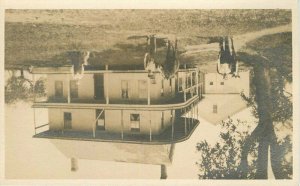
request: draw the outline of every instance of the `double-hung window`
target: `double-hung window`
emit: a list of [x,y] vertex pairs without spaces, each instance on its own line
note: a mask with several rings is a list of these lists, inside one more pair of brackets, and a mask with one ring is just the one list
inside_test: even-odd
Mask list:
[[131,130],[133,132],[139,132],[140,130],[140,114],[130,114],[130,118]]

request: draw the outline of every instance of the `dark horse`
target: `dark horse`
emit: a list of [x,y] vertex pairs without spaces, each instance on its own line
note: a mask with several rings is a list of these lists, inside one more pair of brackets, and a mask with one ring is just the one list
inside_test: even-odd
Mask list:
[[[151,35],[147,37],[148,44],[147,47],[147,51],[145,55],[144,61],[144,65],[145,69],[149,71],[149,77],[155,76],[153,75],[153,71],[160,71],[164,78],[168,79],[173,77],[178,70],[179,68],[179,62],[177,58],[177,38],[174,43],[169,40],[166,41],[165,39],[157,38],[153,35]],[[161,46],[162,45],[163,47],[167,47],[166,56],[166,57],[163,63],[159,62],[157,56],[157,46]]]
[[[222,74],[225,80],[227,78],[227,74],[232,74],[233,77],[239,77],[238,74],[238,63],[236,57],[236,55],[233,43],[233,39],[234,38],[226,36],[226,37],[220,39],[219,45],[220,47],[219,57],[218,61],[218,65],[217,67],[218,73]],[[231,49],[230,46],[230,42],[231,44]]]

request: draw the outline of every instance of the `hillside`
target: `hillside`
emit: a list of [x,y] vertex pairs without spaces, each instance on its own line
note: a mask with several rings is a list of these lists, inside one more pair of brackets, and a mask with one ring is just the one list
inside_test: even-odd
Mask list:
[[[156,34],[163,37],[174,38],[178,39],[179,52],[184,53],[188,52],[195,46],[208,43],[215,42],[218,36],[229,35],[238,35],[249,32],[258,31],[266,28],[270,28],[291,23],[291,11],[285,10],[6,10],[5,15],[5,61],[6,67],[13,65],[38,65],[61,64],[66,62],[65,54],[69,51],[94,51],[99,57],[94,62],[104,64],[102,63],[136,64],[142,62],[145,53],[146,39],[139,37],[150,34]],[[214,60],[218,51],[208,51],[192,57],[186,56],[180,56],[181,63],[198,63],[199,61],[205,61]]]

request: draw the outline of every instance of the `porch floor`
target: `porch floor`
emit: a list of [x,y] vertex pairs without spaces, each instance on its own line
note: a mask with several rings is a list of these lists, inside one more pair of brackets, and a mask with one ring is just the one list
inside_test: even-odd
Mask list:
[[47,130],[34,135],[35,138],[61,139],[70,140],[96,141],[110,141],[127,143],[158,144],[168,144],[175,143],[187,140],[191,135],[200,122],[194,118],[194,122],[191,121],[191,118],[187,118],[186,131],[185,130],[184,118],[178,118],[174,124],[174,128],[173,139],[172,136],[172,126],[167,128],[160,134],[151,136],[151,142],[150,139],[150,134],[144,134],[130,133],[132,134],[124,133],[123,135],[123,139],[121,133],[112,133],[105,131],[95,130],[95,137],[93,137],[93,132],[71,131],[72,130],[59,131]]

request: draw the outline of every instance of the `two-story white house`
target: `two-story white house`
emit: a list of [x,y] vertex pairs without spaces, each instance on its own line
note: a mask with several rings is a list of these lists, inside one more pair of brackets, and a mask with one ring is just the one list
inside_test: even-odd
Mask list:
[[[189,119],[181,117],[183,114],[188,112],[196,114],[196,104],[202,96],[204,85],[203,75],[199,72],[197,68],[180,68],[176,74],[171,79],[164,79],[160,72],[155,72],[150,78],[147,70],[139,70],[133,69],[129,66],[120,70],[114,68],[107,65],[103,68],[86,67],[82,76],[78,79],[74,74],[73,66],[49,67],[35,67],[31,68],[32,75],[41,74],[47,74],[47,80],[46,84],[47,94],[47,100],[37,101],[33,104],[33,108],[48,108],[49,130],[44,131],[35,135],[37,137],[74,139],[97,140],[114,140],[144,142],[170,142],[183,139],[188,136],[199,121],[195,119]],[[35,128],[41,128],[35,124]]]

